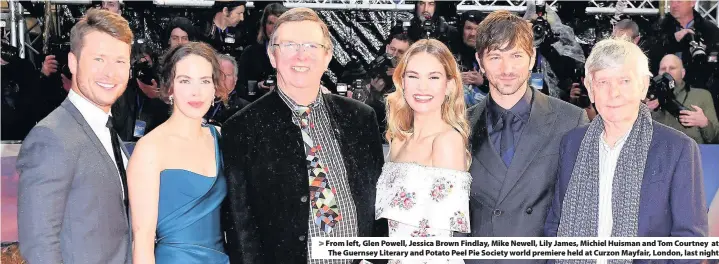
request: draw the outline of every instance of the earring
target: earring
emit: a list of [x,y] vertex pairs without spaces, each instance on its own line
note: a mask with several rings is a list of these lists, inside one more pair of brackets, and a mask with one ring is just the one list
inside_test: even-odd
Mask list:
[[170,105],[173,105],[174,101],[173,103],[173,95],[170,95],[169,98]]
[[211,106],[214,107],[215,103],[215,100],[212,100],[211,102]]

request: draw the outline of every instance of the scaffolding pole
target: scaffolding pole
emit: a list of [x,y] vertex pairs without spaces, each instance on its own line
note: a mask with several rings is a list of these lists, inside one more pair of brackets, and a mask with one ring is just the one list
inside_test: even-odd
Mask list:
[[10,35],[11,33],[10,39],[11,37],[10,42],[12,46],[16,47],[18,46],[17,39],[17,33],[18,35],[17,28],[16,9],[16,7],[15,2],[8,1],[7,3],[9,7],[10,15]]
[[27,27],[26,21],[25,23],[23,12],[24,10],[20,2],[15,2],[16,6],[17,16],[16,18],[18,22],[17,23],[17,27],[18,27],[17,31],[18,41],[19,57],[23,59],[25,58],[25,39]]

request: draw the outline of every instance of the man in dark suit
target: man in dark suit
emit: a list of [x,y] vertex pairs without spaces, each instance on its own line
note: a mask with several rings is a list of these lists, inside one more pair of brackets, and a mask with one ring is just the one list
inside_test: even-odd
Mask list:
[[128,216],[125,166],[128,156],[110,122],[110,108],[126,88],[130,70],[130,53],[133,36],[126,20],[119,15],[103,10],[90,10],[85,17],[73,27],[70,34],[71,50],[68,56],[68,63],[72,76],[72,88],[64,102],[34,127],[23,142],[17,161],[17,169],[20,173],[18,193],[18,230],[20,250],[27,263],[77,263],[122,264],[131,262],[131,236]]
[[[559,161],[559,144],[562,136],[568,131],[588,121],[586,114],[582,109],[543,94],[528,86],[529,73],[535,62],[531,24],[506,11],[495,11],[483,20],[478,27],[476,46],[480,70],[489,82],[490,92],[488,97],[468,111],[472,131],[470,139],[473,158],[470,171],[473,177],[470,202],[472,237],[542,237],[546,213],[550,205]],[[518,260],[508,260],[500,262],[518,262]]]
[[[375,186],[383,164],[383,150],[375,116],[371,108],[356,101],[334,95],[320,93],[320,80],[331,59],[332,47],[327,28],[314,11],[306,8],[294,8],[280,16],[267,50],[272,66],[277,69],[277,88],[243,109],[224,123],[222,148],[228,187],[226,220],[227,250],[233,263],[320,263],[310,258],[310,246],[312,238],[336,237],[386,236],[386,223],[375,223],[374,207],[375,199]],[[321,263],[352,263],[348,260],[323,260]],[[321,208],[316,207],[321,204],[328,206]]]
[[[650,109],[640,102],[646,95],[651,74],[648,59],[636,45],[624,40],[607,39],[596,44],[587,60],[585,85],[588,89],[590,98],[596,105],[599,115],[591,124],[570,131],[561,141],[561,163],[552,206],[547,217],[545,231],[547,236],[573,237],[702,237],[707,235],[708,217],[703,182],[700,153],[696,142],[684,134],[652,120]],[[702,260],[678,260],[683,263],[700,263]],[[632,263],[632,260],[618,260],[618,262]],[[567,259],[556,262],[568,263]],[[606,259],[597,262],[607,263]]]

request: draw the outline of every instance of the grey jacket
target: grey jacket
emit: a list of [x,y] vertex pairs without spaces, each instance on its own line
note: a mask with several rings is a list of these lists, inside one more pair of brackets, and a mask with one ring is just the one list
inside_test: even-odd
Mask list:
[[77,263],[122,264],[131,262],[131,237],[128,219],[122,197],[122,184],[114,162],[80,112],[69,100],[65,99],[63,103],[33,128],[22,144],[17,163],[17,169],[19,173],[18,212],[19,245],[22,256],[31,264],[38,263]]

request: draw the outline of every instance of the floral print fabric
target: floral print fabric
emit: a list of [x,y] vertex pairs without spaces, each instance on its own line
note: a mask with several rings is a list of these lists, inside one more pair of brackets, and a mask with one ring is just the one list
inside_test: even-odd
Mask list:
[[[385,218],[389,221],[389,237],[451,237],[453,232],[470,233],[469,213],[469,190],[471,183],[471,175],[467,172],[441,168],[429,167],[413,163],[400,163],[386,162],[377,184],[377,197],[375,207],[376,219]],[[392,263],[463,263],[463,260],[431,260],[408,259],[404,260],[392,260]]]

